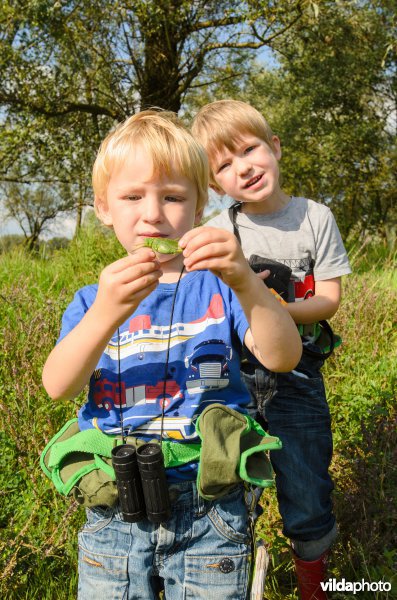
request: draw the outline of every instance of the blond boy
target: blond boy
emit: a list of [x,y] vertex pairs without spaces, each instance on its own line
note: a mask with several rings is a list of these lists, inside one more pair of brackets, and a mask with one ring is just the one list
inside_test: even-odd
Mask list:
[[[98,283],[80,289],[65,312],[59,341],[47,359],[43,373],[44,386],[54,400],[74,398],[88,384],[88,399],[79,412],[80,430],[95,428],[107,434],[126,434],[146,441],[160,436],[178,445],[198,440],[194,425],[199,414],[211,403],[222,403],[244,413],[250,397],[239,378],[239,344],[245,344],[261,363],[275,371],[292,369],[299,360],[302,345],[291,318],[250,270],[233,235],[221,229],[201,227],[192,229],[200,220],[207,198],[208,170],[205,152],[172,113],[144,110],[119,125],[102,143],[92,172],[96,212],[105,225],[112,227],[127,255],[103,269]],[[118,508],[102,506],[87,510],[87,522],[79,535],[79,599],[114,598],[143,599],[156,598],[163,585],[166,597],[176,600],[188,597],[218,600],[246,598],[248,585],[249,545],[247,538],[247,513],[241,486],[212,503],[199,496],[196,489],[197,461],[167,470],[167,478],[173,503],[171,519],[158,525],[145,519],[137,523],[125,522]],[[209,383],[196,377],[197,365],[213,347],[224,349],[221,373]],[[178,238],[182,253],[159,254],[144,245],[147,238]]]

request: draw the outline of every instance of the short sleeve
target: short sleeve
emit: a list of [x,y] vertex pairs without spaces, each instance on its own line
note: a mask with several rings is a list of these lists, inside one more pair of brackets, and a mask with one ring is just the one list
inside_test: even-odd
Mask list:
[[345,248],[337,225],[331,210],[323,205],[317,205],[322,207],[321,213],[318,214],[317,223],[312,221],[313,232],[315,238],[316,252],[314,272],[314,276],[317,281],[325,280],[351,273],[351,269]]
[[97,293],[97,286],[91,285],[93,286],[87,286],[81,289],[76,292],[72,301],[68,306],[63,314],[61,330],[57,343],[59,343],[77,325],[82,319],[94,301]]

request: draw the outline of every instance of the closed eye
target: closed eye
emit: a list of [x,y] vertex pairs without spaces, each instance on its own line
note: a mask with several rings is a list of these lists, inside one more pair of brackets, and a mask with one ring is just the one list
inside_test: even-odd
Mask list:
[[229,166],[231,165],[229,164],[231,163],[227,162],[222,164],[218,167],[217,172],[218,173],[219,173],[225,169]]
[[166,197],[165,195],[165,200],[169,202],[178,203],[176,202],[181,202],[185,201],[185,197],[180,196],[168,195]]

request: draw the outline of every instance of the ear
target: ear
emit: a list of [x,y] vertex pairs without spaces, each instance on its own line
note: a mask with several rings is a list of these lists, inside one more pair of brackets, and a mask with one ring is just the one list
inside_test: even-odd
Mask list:
[[211,183],[209,187],[219,195],[224,195],[224,191],[219,187],[216,185],[212,184]]
[[105,226],[111,227],[113,224],[112,217],[106,200],[101,197],[95,197],[95,205],[96,213],[98,217]]
[[194,221],[194,225],[197,226],[200,224],[201,220],[203,215],[204,209],[200,209],[200,210],[196,212]]
[[280,160],[282,155],[281,146],[281,142],[278,136],[273,135],[272,138],[272,149],[275,156],[278,161]]

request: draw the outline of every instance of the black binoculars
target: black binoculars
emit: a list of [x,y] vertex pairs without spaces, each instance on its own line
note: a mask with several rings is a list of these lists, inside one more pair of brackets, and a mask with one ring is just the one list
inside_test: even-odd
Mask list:
[[154,523],[166,522],[171,517],[171,507],[161,445],[154,443],[147,443],[138,447],[128,444],[117,446],[112,450],[112,462],[115,472],[121,510],[124,522],[137,522],[147,518]]

